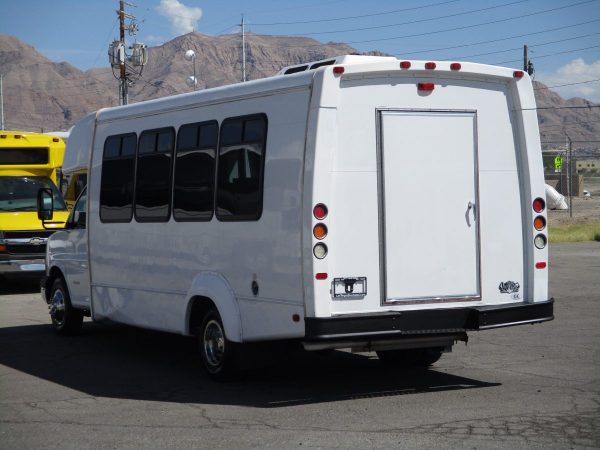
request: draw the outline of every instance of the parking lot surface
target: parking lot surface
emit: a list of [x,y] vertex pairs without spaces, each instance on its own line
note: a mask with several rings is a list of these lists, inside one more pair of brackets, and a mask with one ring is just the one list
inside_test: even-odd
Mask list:
[[550,262],[551,294],[556,299],[554,322],[472,333],[468,345],[460,344],[428,370],[386,369],[373,354],[355,354],[339,351],[314,354],[297,353],[274,357],[270,367],[251,372],[245,379],[227,384],[212,383],[202,371],[193,339],[137,329],[86,322],[81,336],[67,338],[54,335],[46,308],[39,295],[37,279],[0,279],[0,448],[415,448],[599,448],[600,440],[600,242],[552,245]]

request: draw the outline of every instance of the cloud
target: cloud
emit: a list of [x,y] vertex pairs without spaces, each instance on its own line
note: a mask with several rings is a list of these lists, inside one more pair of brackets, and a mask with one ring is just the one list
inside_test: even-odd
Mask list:
[[541,73],[536,74],[536,79],[549,86],[566,85],[570,85],[551,88],[565,98],[581,97],[594,102],[600,102],[600,81],[588,82],[587,81],[600,79],[600,60],[587,64],[582,58],[578,58],[556,70],[554,73],[547,74]]
[[189,7],[177,0],[161,0],[159,5],[156,8],[158,13],[168,18],[171,24],[172,29],[175,34],[180,35],[191,32],[197,29],[197,23],[203,14],[202,9],[195,7]]

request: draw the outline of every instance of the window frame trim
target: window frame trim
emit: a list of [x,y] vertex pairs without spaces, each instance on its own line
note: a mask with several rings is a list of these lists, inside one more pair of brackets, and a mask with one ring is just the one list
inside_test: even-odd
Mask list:
[[[138,137],[135,155],[134,186],[134,191],[132,207],[133,212],[133,216],[136,222],[141,223],[164,223],[169,222],[172,216],[173,185],[174,173],[174,159],[175,147],[177,139],[177,131],[174,126],[168,126],[164,127],[156,128],[141,131]],[[139,150],[140,146],[141,136],[147,133],[156,133],[155,143],[154,144],[156,150],[158,134],[162,131],[166,131],[167,130],[171,131],[173,134],[172,146],[170,154],[169,180],[167,184],[169,191],[166,217],[158,219],[154,218],[138,218],[137,211],[138,169],[139,169],[138,162],[140,155]],[[162,152],[155,151],[150,153],[141,153],[142,157],[158,154],[169,154],[168,152],[160,151]]]
[[[219,135],[216,159],[215,183],[214,215],[219,222],[256,222],[261,219],[264,208],[264,184],[266,160],[267,142],[268,130],[269,130],[267,114],[263,112],[238,116],[228,117],[222,120],[219,130]],[[252,143],[261,142],[262,148],[259,183],[260,203],[260,207],[256,215],[250,216],[247,215],[243,216],[223,216],[219,214],[218,209],[219,175],[222,128],[226,122],[232,120],[237,120],[248,121],[257,118],[264,118],[265,127],[262,141],[243,141],[244,127],[242,130],[242,141],[238,144],[228,144],[227,147],[234,145],[242,145],[248,143]]]
[[[217,180],[217,172],[218,156],[220,141],[220,125],[218,120],[214,119],[204,121],[187,123],[178,126],[174,152],[173,166],[172,173],[172,196],[171,205],[172,203],[171,215],[174,221],[183,223],[188,222],[211,222],[216,215],[216,202]],[[210,215],[207,219],[187,218],[177,218],[175,215],[174,203],[175,191],[175,178],[177,167],[177,153],[179,141],[179,134],[182,128],[188,126],[195,126],[199,128],[204,125],[208,125],[210,124],[216,124],[217,128],[217,138],[215,144],[215,151],[213,167],[214,173],[212,183],[213,187],[212,198],[213,196],[212,207]],[[196,148],[196,150],[201,150],[208,147],[203,147],[201,148]]]
[[[126,133],[116,134],[107,136],[104,141],[102,156],[102,169],[100,175],[100,185],[99,206],[98,215],[101,223],[130,223],[134,217],[135,193],[135,182],[137,175],[137,148],[139,140],[138,132],[128,132]],[[126,158],[132,158],[134,163],[133,172],[133,188],[130,213],[128,219],[123,219],[115,220],[111,219],[107,220],[102,218],[102,177],[104,169],[104,164],[106,160],[104,154],[107,140],[112,137],[118,137],[121,139],[119,153],[122,151],[122,139],[127,136],[135,136],[136,142],[136,152],[132,155]],[[120,156],[118,157],[111,157],[107,159],[111,161],[122,159],[126,159]],[[88,182],[89,184],[89,177]]]

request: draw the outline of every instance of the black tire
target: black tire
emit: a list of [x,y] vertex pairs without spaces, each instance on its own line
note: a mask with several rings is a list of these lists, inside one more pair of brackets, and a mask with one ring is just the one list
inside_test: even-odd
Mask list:
[[215,309],[212,309],[205,315],[197,334],[200,350],[201,358],[205,368],[211,378],[217,381],[228,381],[238,377],[241,373],[238,361],[238,354],[240,345],[230,341],[226,338],[223,324],[219,314]]
[[378,351],[376,351],[379,358],[384,364],[395,367],[421,367],[421,368],[430,366],[439,360],[442,355],[442,348],[426,348],[422,349],[410,349]]
[[53,326],[56,332],[61,335],[71,335],[79,333],[81,331],[83,320],[83,311],[73,308],[70,299],[66,284],[62,278],[58,277],[53,281],[50,293],[50,313]]

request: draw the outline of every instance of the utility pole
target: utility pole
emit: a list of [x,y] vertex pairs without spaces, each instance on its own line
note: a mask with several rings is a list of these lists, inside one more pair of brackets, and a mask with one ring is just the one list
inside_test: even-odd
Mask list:
[[4,114],[3,95],[3,74],[0,74],[0,130],[5,130]]
[[531,77],[535,72],[533,64],[529,59],[528,54],[528,46],[524,45],[523,69],[526,73],[527,72]]
[[245,34],[245,28],[244,15],[242,14],[241,22],[242,40],[242,82],[246,82],[246,55]]
[[[128,102],[128,89],[126,72],[125,63],[125,58],[120,61],[119,93],[120,105],[126,105]],[[120,42],[125,46],[125,21],[124,0],[120,0],[119,18],[120,26]]]
[[569,207],[569,214],[572,219],[572,141],[569,135],[565,132],[568,142],[568,154],[567,173],[568,179],[567,181],[568,185]]
[[[129,6],[136,6],[125,2],[124,0],[119,0],[119,10],[116,11],[119,18],[120,28],[119,41],[115,40],[110,44],[108,53],[111,66],[113,71],[113,75],[119,80],[119,105],[126,105],[128,102],[128,89],[129,85],[134,83],[141,75],[144,67],[148,59],[147,48],[145,44],[136,42],[128,48],[132,53],[127,55],[125,37],[125,30],[127,30],[130,36],[135,35],[138,30],[135,16],[125,13],[125,3]],[[125,19],[127,19],[131,22],[126,26]],[[126,66],[127,61],[131,63],[131,66]],[[126,69],[129,69],[129,74]]]

